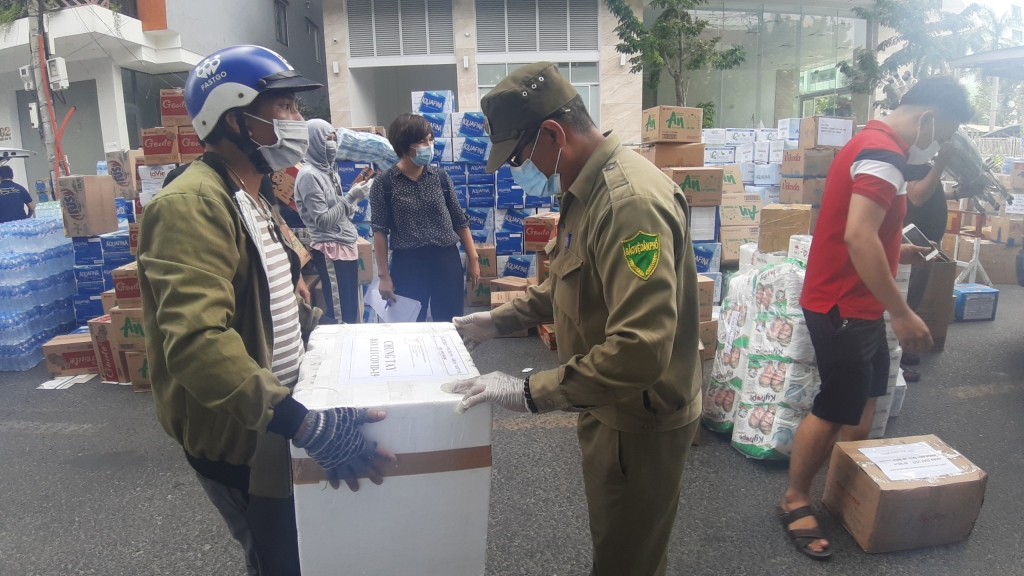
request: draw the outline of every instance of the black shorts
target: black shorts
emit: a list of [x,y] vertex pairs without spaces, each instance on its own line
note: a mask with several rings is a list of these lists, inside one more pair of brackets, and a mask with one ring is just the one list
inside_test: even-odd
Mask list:
[[859,424],[868,399],[884,396],[887,390],[890,360],[884,319],[870,320],[841,317],[838,307],[833,307],[826,315],[804,309],[805,316],[821,379],[821,387],[812,407],[812,414],[826,421],[851,426]]

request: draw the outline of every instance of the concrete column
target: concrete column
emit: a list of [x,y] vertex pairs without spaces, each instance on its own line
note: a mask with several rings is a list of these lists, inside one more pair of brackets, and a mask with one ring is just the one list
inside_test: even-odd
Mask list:
[[[453,0],[454,38],[458,87],[458,111],[479,111],[478,74],[476,60],[477,50],[475,0]],[[468,67],[464,64],[468,57]]]
[[117,149],[126,149],[130,147],[125,108],[123,86],[120,66],[105,58],[100,58],[76,63],[69,73],[71,81],[94,79],[96,83],[97,98],[102,140],[102,145],[116,144]]
[[[629,64],[622,65],[620,55],[614,48],[620,41],[614,30],[619,21],[608,9],[605,2],[600,2],[599,26],[600,74],[600,91],[601,109],[599,122],[601,131],[614,130],[624,144],[639,143],[643,92],[643,74],[631,74]],[[643,0],[629,0],[637,16],[642,19],[643,15]]]
[[[348,42],[348,23],[344,0],[324,0],[323,5],[325,49],[328,87],[332,124],[336,126],[352,126],[350,87],[352,79],[348,66],[349,49]],[[338,72],[333,71],[335,62],[338,66]]]
[[[22,88],[22,82],[18,74],[14,72],[0,75],[0,83],[4,88],[0,93],[0,147],[22,148],[21,127],[18,115],[17,98],[17,90]],[[14,181],[26,186],[34,194],[34,183],[28,183],[24,160],[16,159],[7,163],[14,170]]]

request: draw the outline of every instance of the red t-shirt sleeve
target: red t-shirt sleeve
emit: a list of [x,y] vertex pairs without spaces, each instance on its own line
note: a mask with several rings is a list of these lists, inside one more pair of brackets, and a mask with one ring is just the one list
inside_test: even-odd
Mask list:
[[863,196],[871,200],[884,209],[888,211],[897,193],[895,186],[886,180],[870,174],[859,174],[854,177],[852,189],[852,193]]

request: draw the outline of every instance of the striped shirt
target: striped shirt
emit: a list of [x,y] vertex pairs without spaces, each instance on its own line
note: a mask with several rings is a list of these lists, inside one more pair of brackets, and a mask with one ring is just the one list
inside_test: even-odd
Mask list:
[[882,318],[884,307],[865,285],[854,267],[845,242],[845,235],[851,200],[854,195],[865,197],[887,212],[878,231],[890,267],[894,276],[898,266],[904,216],[906,212],[906,188],[904,178],[907,144],[887,125],[879,121],[870,121],[836,156],[830,168],[824,190],[819,217],[816,224],[808,260],[801,301],[803,308],[825,315],[837,305],[841,317],[874,320]]
[[272,371],[283,386],[293,387],[298,380],[299,366],[304,354],[296,299],[292,282],[290,264],[283,244],[277,240],[276,234],[272,232],[271,223],[265,215],[270,209],[260,200],[261,206],[252,211],[260,233],[259,244],[261,246],[269,282],[270,302],[270,310],[273,324]]

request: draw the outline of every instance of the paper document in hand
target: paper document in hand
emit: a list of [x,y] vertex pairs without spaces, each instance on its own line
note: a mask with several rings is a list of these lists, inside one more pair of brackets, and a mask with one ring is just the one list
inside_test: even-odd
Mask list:
[[385,323],[416,322],[422,306],[418,300],[396,295],[396,302],[387,302],[381,298],[379,290],[380,281],[378,277],[370,284],[364,300]]

